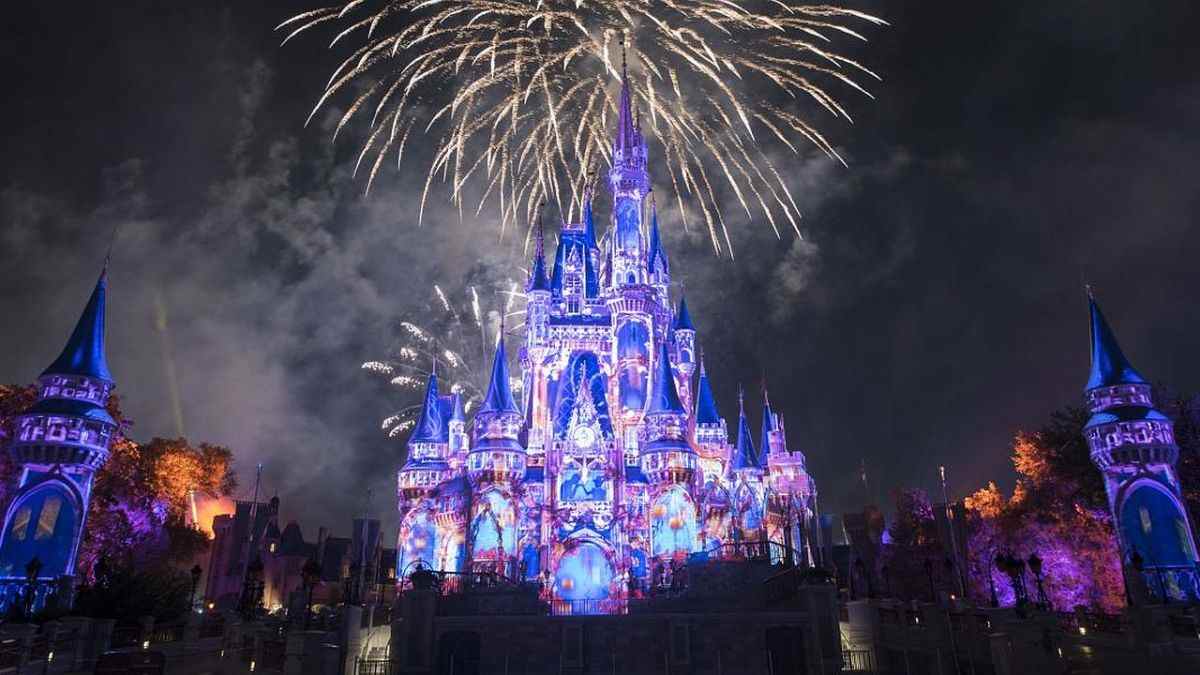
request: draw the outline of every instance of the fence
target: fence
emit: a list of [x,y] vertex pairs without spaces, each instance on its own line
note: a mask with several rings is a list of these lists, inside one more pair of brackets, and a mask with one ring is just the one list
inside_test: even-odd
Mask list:
[[555,616],[570,616],[616,614],[625,614],[628,610],[627,606],[620,599],[582,599],[570,600],[558,599],[554,600],[551,606],[551,614]]
[[843,663],[842,672],[863,672],[868,673],[875,672],[876,668],[873,653],[869,650],[856,650],[844,649],[842,652],[842,659]]
[[360,658],[356,660],[356,671],[357,675],[391,675],[393,665],[392,661],[386,658],[379,659],[365,658]]

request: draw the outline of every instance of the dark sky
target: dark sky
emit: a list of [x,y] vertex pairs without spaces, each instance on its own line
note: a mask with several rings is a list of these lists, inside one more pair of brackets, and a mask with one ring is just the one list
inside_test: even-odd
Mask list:
[[[788,171],[804,212],[804,240],[776,239],[764,223],[735,223],[736,262],[712,256],[702,233],[665,221],[674,274],[684,281],[724,413],[734,415],[737,381],[755,391],[764,371],[793,443],[805,451],[828,510],[858,505],[857,465],[865,458],[877,496],[897,486],[932,486],[937,465],[946,464],[957,491],[973,490],[990,478],[1010,484],[1007,447],[1016,430],[1037,427],[1055,407],[1078,402],[1087,367],[1084,279],[1093,284],[1132,361],[1149,377],[1188,392],[1200,389],[1198,296],[1200,240],[1200,48],[1189,28],[1200,23],[1195,2],[875,0],[850,4],[889,20],[857,54],[885,79],[871,88],[877,101],[848,97],[855,124],[822,125],[850,162],[848,170],[815,156],[792,160]],[[188,437],[234,447],[246,489],[256,460],[266,462],[265,483],[312,537],[319,523],[345,530],[369,486],[380,496],[373,509],[389,516],[400,447],[378,432],[378,420],[400,402],[397,394],[359,369],[360,362],[387,354],[400,318],[427,307],[430,286],[514,269],[519,242],[501,240],[485,217],[462,222],[440,201],[419,229],[414,216],[424,165],[385,172],[369,198],[349,172],[354,146],[330,146],[327,115],[305,130],[303,122],[333,63],[321,37],[279,48],[272,26],[309,3],[279,2],[31,3],[6,11],[0,54],[7,65],[0,176],[0,382],[30,382],[56,354],[96,277],[112,225],[121,224],[110,288],[109,358],[138,438],[175,434],[157,306],[165,309]]]

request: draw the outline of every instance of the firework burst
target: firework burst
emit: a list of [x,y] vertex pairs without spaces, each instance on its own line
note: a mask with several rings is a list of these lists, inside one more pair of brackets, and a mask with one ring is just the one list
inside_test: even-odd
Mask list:
[[[717,200],[717,190],[729,189],[749,219],[758,211],[778,233],[781,224],[798,231],[799,210],[786,182],[765,149],[775,143],[798,155],[806,143],[840,161],[836,148],[798,109],[805,98],[834,117],[851,120],[835,92],[851,91],[871,96],[858,80],[878,77],[859,63],[834,51],[839,40],[866,40],[859,28],[885,24],[881,18],[847,8],[764,0],[353,0],[299,14],[278,25],[284,43],[312,29],[329,28],[332,48],[355,44],[332,74],[309,119],[333,99],[347,101],[333,138],[356,116],[370,119],[355,170],[366,170],[368,191],[388,156],[399,163],[421,134],[434,139],[420,207],[421,217],[434,180],[447,182],[453,204],[480,212],[488,202],[497,204],[501,226],[530,220],[540,200],[554,201],[569,219],[577,213],[596,166],[611,162],[608,129],[617,109],[617,91],[627,50],[634,68],[629,76],[645,130],[658,139],[675,198],[687,224],[686,195],[696,202],[715,251],[730,247],[726,218]],[[473,178],[481,188],[469,198],[464,188]]]
[[[462,398],[465,412],[469,415],[481,401],[487,386],[493,349],[501,326],[508,336],[523,330],[523,309],[517,301],[524,296],[516,282],[511,282],[491,293],[499,300],[495,305],[486,303],[487,295],[474,286],[466,286],[461,293],[449,295],[438,285],[433,285],[428,320],[423,326],[409,320],[401,321],[397,342],[388,359],[363,362],[361,369],[385,378],[402,393],[406,405],[382,420],[381,427],[391,437],[397,437],[415,424],[421,413],[421,396],[429,375],[436,370],[444,391],[457,392]],[[520,391],[522,384],[519,378],[509,383],[515,391]]]

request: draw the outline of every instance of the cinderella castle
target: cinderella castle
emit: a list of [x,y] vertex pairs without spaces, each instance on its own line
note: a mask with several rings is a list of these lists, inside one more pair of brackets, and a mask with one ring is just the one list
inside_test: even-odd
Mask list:
[[544,598],[592,613],[619,612],[628,594],[693,555],[719,554],[723,547],[746,542],[774,542],[771,555],[809,563],[818,553],[816,491],[801,452],[788,447],[783,420],[763,397],[760,432],[754,433],[741,400],[733,434],[717,408],[703,360],[697,356],[697,333],[684,298],[675,305],[670,296],[671,272],[650,193],[646,142],[634,118],[628,81],[623,79],[609,181],[614,207],[608,236],[598,241],[590,200],[585,204],[581,223],[564,224],[549,272],[540,227],[526,289],[526,336],[518,352],[524,393],[519,402],[511,392],[506,345],[498,341],[486,397],[470,421],[457,395],[440,393],[436,375],[429,378],[421,415],[408,440],[408,456],[398,475],[400,526],[397,564],[401,572],[416,565],[451,572],[497,572],[509,578],[542,582]]

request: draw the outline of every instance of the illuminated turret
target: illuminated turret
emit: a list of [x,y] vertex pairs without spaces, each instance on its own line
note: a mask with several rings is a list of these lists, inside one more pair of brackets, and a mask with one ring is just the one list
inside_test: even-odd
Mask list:
[[523,419],[511,392],[504,339],[502,334],[497,343],[489,386],[480,410],[476,413],[473,424],[474,440],[468,459],[468,476],[473,486],[478,487],[488,482],[509,485],[519,482],[526,473],[526,453],[519,441]]
[[73,600],[73,585],[78,549],[82,537],[95,474],[105,463],[118,426],[105,407],[114,384],[105,357],[105,305],[107,266],[95,286],[87,304],[60,356],[38,377],[38,402],[16,418],[16,434],[8,452],[21,469],[15,495],[8,508],[0,549],[0,601],[22,596],[30,586],[26,578],[26,566],[35,559],[42,564],[32,587],[34,610],[42,607],[49,593],[58,593],[59,602],[69,607]]
[[697,467],[696,454],[687,441],[687,415],[677,393],[666,346],[664,343],[658,353],[652,394],[648,403],[644,419],[643,444],[641,452],[641,465],[643,473],[651,483],[686,483],[690,481]]
[[419,498],[435,489],[440,482],[450,477],[450,468],[447,458],[449,447],[449,424],[438,390],[437,374],[431,374],[428,379],[421,415],[413,429],[407,442],[408,456],[398,475],[398,485],[400,496],[408,501]]
[[1200,582],[1193,531],[1181,495],[1181,488],[1175,466],[1179,453],[1170,419],[1154,407],[1151,387],[1126,358],[1094,298],[1089,296],[1091,335],[1091,369],[1084,393],[1091,416],[1083,429],[1093,463],[1101,470],[1118,535],[1118,541],[1126,564],[1141,571],[1149,593],[1160,596],[1165,592],[1172,600],[1200,600]]

